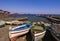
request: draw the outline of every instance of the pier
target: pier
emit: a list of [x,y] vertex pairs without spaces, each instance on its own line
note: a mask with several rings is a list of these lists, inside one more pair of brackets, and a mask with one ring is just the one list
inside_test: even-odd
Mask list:
[[60,20],[52,17],[47,17],[49,16],[45,17],[46,18],[52,22],[56,23],[60,23]]
[[60,20],[55,18],[50,17],[46,17],[49,19],[53,21],[57,21],[60,22]]
[[54,22],[60,23],[60,17],[56,16],[42,16],[44,15],[38,17],[40,17],[47,18],[49,21]]

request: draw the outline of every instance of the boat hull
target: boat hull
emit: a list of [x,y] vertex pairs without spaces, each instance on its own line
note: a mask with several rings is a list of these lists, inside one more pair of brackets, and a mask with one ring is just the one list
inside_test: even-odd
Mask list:
[[10,30],[9,33],[9,37],[11,38],[20,36],[29,32],[29,31],[32,26],[31,24],[26,24],[12,28],[11,26],[9,29]]
[[11,38],[15,37],[20,36],[29,32],[29,29],[24,29],[26,30],[16,31],[9,32],[9,37]]
[[38,41],[44,37],[46,31],[45,31],[41,33],[39,33],[34,35],[35,37],[35,41]]

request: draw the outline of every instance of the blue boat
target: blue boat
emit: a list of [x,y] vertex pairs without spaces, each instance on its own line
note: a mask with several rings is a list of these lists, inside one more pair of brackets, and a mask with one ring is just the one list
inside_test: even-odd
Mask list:
[[9,37],[11,38],[15,37],[28,33],[30,28],[32,27],[32,24],[24,24],[19,26],[13,27],[13,26],[9,28]]

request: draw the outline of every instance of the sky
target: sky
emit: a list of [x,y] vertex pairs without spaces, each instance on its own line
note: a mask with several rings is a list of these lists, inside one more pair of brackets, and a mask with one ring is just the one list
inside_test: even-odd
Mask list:
[[60,14],[60,0],[0,0],[0,9],[12,12],[13,13],[21,13],[19,14],[24,13],[37,14]]

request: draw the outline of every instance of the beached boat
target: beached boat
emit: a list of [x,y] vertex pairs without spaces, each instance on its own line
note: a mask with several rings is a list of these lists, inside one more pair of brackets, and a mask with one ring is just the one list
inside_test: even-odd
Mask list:
[[1,20],[0,23],[0,27],[4,26],[5,25],[5,21]]
[[18,25],[25,24],[27,22],[25,21],[26,22],[22,21],[15,20],[11,21],[6,21],[6,24],[9,25]]
[[46,30],[45,28],[40,25],[36,25],[38,24],[34,25],[31,29],[34,35],[34,40],[37,41],[38,41],[44,37]]
[[51,23],[42,21],[39,23],[44,24],[45,27],[50,26],[51,26]]
[[24,24],[22,25],[14,27],[12,25],[9,29],[9,37],[11,38],[15,37],[20,36],[29,32],[29,30],[32,26],[32,24]]
[[52,25],[48,23],[45,23],[44,26],[47,26],[45,27],[50,26]]

